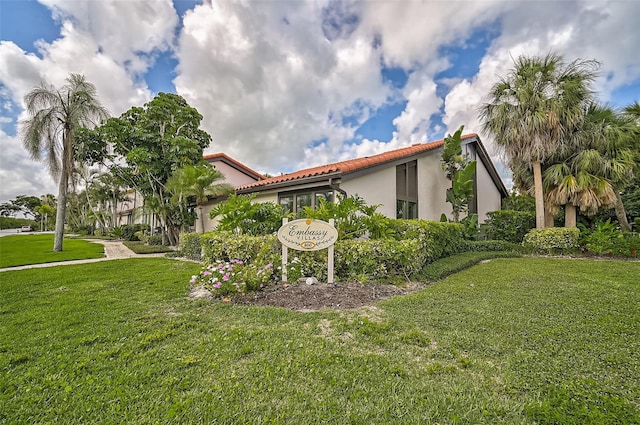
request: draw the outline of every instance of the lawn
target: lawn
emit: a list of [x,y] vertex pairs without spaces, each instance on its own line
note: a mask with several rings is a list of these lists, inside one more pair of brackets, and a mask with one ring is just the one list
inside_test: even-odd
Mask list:
[[0,268],[12,267],[30,264],[37,264],[64,261],[96,258],[100,258],[104,257],[104,247],[99,244],[77,239],[69,238],[64,239],[62,252],[53,252],[54,234],[30,234],[28,235],[16,235],[0,237]]
[[415,294],[397,297],[359,311],[324,311],[312,313],[186,299],[189,277],[200,269],[198,264],[165,259],[131,259],[2,273],[0,292],[0,423],[79,423],[358,424],[495,423],[522,424],[640,423],[640,262],[522,258],[518,259],[495,259],[444,279]]

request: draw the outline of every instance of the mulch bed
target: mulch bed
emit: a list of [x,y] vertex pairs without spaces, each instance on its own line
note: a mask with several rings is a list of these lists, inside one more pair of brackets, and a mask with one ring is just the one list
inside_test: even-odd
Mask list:
[[245,294],[231,298],[230,302],[241,305],[274,306],[300,311],[317,311],[325,308],[342,310],[343,309],[354,309],[364,306],[373,304],[381,300],[397,295],[402,295],[418,291],[426,285],[418,283],[410,283],[404,286],[385,284],[365,284],[354,282],[347,283],[327,284],[323,283],[308,285],[304,283],[290,284],[279,284],[268,287],[261,291]]

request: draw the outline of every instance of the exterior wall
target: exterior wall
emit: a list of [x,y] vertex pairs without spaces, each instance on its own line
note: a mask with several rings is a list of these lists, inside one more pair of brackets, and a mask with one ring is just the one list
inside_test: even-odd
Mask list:
[[341,183],[340,188],[346,191],[348,196],[357,195],[363,198],[368,205],[382,204],[377,211],[391,218],[396,218],[396,174],[395,167],[389,167],[384,169]]
[[215,161],[210,163],[219,171],[225,176],[225,182],[234,186],[239,186],[247,184],[253,183],[257,180],[252,177],[221,161]]
[[211,202],[200,207],[196,207],[196,215],[197,215],[195,223],[196,232],[202,233],[200,214],[202,213],[204,216],[204,223],[205,227],[204,231],[207,232],[214,230],[216,225],[217,225],[217,221],[212,220],[209,216],[210,211],[218,204]]
[[272,202],[278,204],[278,193],[276,192],[259,192],[253,202],[256,203]]
[[441,167],[441,163],[440,159],[441,151],[437,151],[424,156],[418,159],[418,214],[420,219],[439,221],[442,212],[446,214],[448,218],[452,219],[451,205],[446,202],[446,189],[449,187],[450,183]]
[[494,183],[487,169],[482,161],[478,161],[476,170],[477,186],[477,192],[478,222],[482,223],[486,221],[488,212],[502,209],[501,208],[502,198],[500,192]]

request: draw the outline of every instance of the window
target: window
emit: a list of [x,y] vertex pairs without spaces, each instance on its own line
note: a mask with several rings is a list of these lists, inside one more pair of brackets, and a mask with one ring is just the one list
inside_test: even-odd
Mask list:
[[417,179],[417,160],[396,166],[396,194],[397,200],[396,217],[399,219],[413,219],[418,218],[418,211],[417,204],[418,200]]
[[292,212],[294,212],[297,217],[301,217],[304,207],[316,208],[320,203],[322,199],[328,202],[333,202],[333,191],[331,190],[321,189],[316,191],[309,191],[293,193],[285,193],[279,195],[279,203],[285,214]]

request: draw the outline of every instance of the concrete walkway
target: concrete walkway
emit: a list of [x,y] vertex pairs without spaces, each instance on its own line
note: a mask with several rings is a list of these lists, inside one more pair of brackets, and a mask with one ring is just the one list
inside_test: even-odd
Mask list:
[[51,267],[63,265],[81,264],[120,259],[135,258],[144,258],[165,257],[166,253],[150,254],[137,254],[129,249],[120,241],[115,241],[95,239],[87,239],[87,241],[104,245],[104,249],[105,257],[101,258],[64,261],[20,266],[5,268],[0,268],[0,272],[16,270],[22,270],[26,269]]

